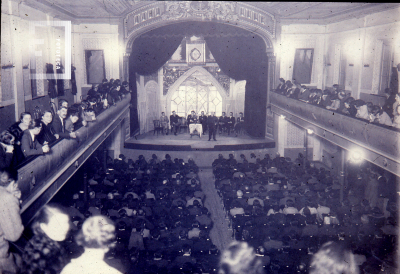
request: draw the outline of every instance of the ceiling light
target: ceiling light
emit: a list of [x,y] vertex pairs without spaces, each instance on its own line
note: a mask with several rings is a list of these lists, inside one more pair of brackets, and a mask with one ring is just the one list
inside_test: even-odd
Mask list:
[[315,132],[311,129],[307,129],[307,133],[311,135]]

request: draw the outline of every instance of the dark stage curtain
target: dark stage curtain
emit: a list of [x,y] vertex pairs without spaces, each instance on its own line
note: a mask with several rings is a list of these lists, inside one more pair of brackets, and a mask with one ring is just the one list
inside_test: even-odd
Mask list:
[[133,44],[132,51],[129,62],[129,83],[131,92],[131,108],[130,112],[131,118],[131,135],[133,135],[139,128],[138,110],[136,77],[136,73],[142,75],[149,75],[155,73],[169,60],[180,44],[184,36],[183,34],[170,37],[163,37],[158,35],[163,34],[159,29],[147,33],[136,39]]
[[136,130],[139,126],[137,112],[137,100],[136,77],[135,73],[142,75],[147,75],[155,72],[168,61],[179,45],[182,39],[186,36],[204,36],[209,49],[223,72],[230,77],[236,80],[246,80],[245,109],[246,130],[252,137],[264,137],[266,124],[267,78],[267,60],[265,42],[257,35],[245,30],[235,27],[212,22],[184,22],[170,25],[156,29],[145,34],[135,40],[130,58],[130,87],[132,91],[131,129]]

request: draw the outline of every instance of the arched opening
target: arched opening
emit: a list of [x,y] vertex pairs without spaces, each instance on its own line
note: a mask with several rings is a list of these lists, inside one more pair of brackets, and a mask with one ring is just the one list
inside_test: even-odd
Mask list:
[[[269,76],[268,71],[268,63],[267,48],[270,49],[270,45],[266,45],[265,40],[259,36],[247,30],[225,24],[213,22],[200,22],[192,21],[190,22],[180,23],[164,26],[143,34],[138,38],[131,37],[132,51],[129,62],[130,72],[129,71],[131,88],[135,93],[136,89],[136,73],[142,75],[148,75],[155,72],[168,61],[178,46],[183,37],[195,35],[204,37],[208,46],[216,61],[226,75],[236,80],[246,80],[245,107],[246,127],[248,133],[255,137],[265,137],[267,96]],[[135,101],[135,94],[133,94],[133,111],[137,105]],[[134,119],[136,115],[134,114],[130,116]]]

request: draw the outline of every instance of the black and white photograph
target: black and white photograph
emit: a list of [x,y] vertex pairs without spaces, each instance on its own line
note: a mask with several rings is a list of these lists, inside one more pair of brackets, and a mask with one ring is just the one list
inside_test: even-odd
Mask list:
[[399,220],[400,168],[400,2],[304,2],[95,0],[2,0],[1,5],[0,143],[0,274],[328,274],[395,274],[400,272]]

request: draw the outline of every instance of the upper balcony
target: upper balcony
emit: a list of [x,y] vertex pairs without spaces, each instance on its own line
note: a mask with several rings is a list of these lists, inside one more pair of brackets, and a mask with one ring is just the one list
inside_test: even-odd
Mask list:
[[399,144],[400,136],[400,132],[395,128],[371,123],[366,120],[355,118],[317,106],[313,105],[278,94],[271,92],[270,94],[271,110],[278,115],[284,115],[286,119],[306,129],[313,129],[315,134],[347,150],[351,150],[358,149],[363,152],[363,157],[367,160],[397,175],[400,175],[400,148]]
[[[22,194],[22,198],[21,213],[24,223],[28,223],[38,210],[52,198],[57,192],[79,168],[88,158],[103,142],[128,116],[130,103],[130,94],[127,97],[105,110],[96,117],[96,121],[88,123],[88,126],[82,127],[76,131],[77,139],[64,139],[54,144],[51,148],[51,153],[38,156],[24,164],[18,168],[18,184]],[[123,125],[129,125],[128,119]]]

